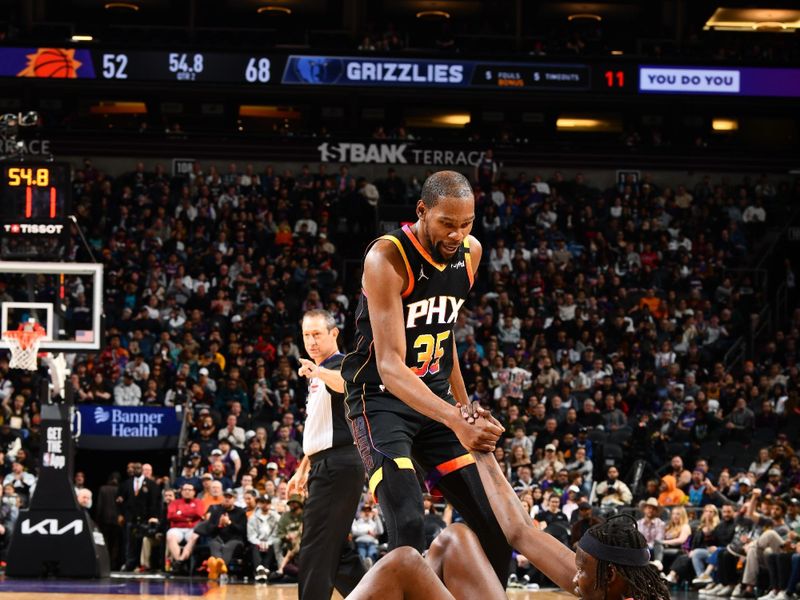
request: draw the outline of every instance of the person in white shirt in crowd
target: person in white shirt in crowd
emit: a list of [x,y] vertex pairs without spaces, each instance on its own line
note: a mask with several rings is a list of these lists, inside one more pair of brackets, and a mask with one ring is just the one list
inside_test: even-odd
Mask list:
[[596,494],[600,499],[601,506],[623,506],[630,505],[633,499],[633,496],[628,486],[619,479],[619,470],[614,466],[610,466],[607,471],[607,479],[599,484],[596,489]]
[[140,353],[134,354],[134,360],[129,362],[126,366],[125,371],[126,373],[130,373],[135,382],[140,385],[144,385],[150,374],[150,368],[148,364],[144,359],[144,356]]
[[361,558],[370,560],[370,564],[375,562],[378,557],[378,551],[379,537],[383,534],[384,530],[382,519],[373,508],[372,504],[365,504],[362,508],[360,515],[354,519],[351,530],[351,534],[356,544],[357,549]]
[[248,474],[244,474],[241,478],[240,486],[234,489],[236,496],[235,505],[244,508],[245,506],[244,496],[246,492],[255,489],[253,485],[253,479],[252,475]]
[[114,389],[114,405],[119,406],[137,406],[141,405],[141,398],[142,392],[140,387],[134,383],[132,374],[126,371],[123,375],[123,379]]
[[545,470],[549,465],[556,473],[564,468],[564,464],[560,459],[558,455],[554,444],[547,444],[545,447],[544,457],[540,460],[536,462],[533,468],[533,475],[538,481],[543,475]]
[[237,426],[237,417],[231,414],[226,417],[226,426],[219,431],[218,436],[218,441],[227,440],[234,448],[243,449],[246,441],[246,435],[245,430],[241,427]]
[[247,540],[251,547],[256,583],[266,583],[270,573],[271,567],[276,566],[277,548],[281,542],[277,532],[280,516],[272,507],[272,503],[269,496],[262,495],[257,498],[257,508],[247,522]]
[[502,237],[497,239],[496,244],[491,250],[489,256],[489,263],[491,271],[496,272],[500,272],[503,266],[508,266],[509,269],[514,269],[511,260],[511,252],[505,245],[504,239]]

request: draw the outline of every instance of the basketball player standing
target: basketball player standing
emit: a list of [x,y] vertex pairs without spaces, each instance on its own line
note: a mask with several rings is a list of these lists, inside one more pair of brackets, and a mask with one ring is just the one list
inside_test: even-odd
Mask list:
[[472,285],[481,255],[481,245],[470,234],[475,216],[473,191],[466,177],[453,171],[440,171],[427,178],[416,206],[418,220],[372,242],[365,255],[361,297],[356,315],[356,349],[345,357],[342,367],[348,412],[356,443],[369,478],[369,485],[386,519],[390,548],[409,546],[421,552],[425,549],[422,495],[414,464],[421,466],[428,489],[438,488],[477,534],[500,582],[505,585],[511,551],[493,514],[469,450],[492,451],[503,429],[483,416],[465,421],[455,402],[468,407],[467,394],[460,370],[453,335],[453,326]]

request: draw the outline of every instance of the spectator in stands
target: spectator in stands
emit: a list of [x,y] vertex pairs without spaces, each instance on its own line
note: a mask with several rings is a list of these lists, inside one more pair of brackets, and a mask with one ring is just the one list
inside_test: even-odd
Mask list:
[[685,551],[684,546],[688,546],[688,542],[692,533],[689,523],[688,515],[685,508],[681,506],[674,506],[671,510],[668,524],[665,526],[663,539],[655,542],[653,550],[653,557],[655,565],[660,571],[664,571],[666,565],[664,563],[665,558],[669,558],[669,564]]
[[245,445],[245,430],[237,425],[237,418],[234,414],[229,414],[226,419],[226,426],[218,431],[218,438],[220,441],[227,440],[233,448],[243,449]]
[[769,448],[763,447],[759,449],[757,459],[751,462],[747,472],[753,473],[757,480],[759,479],[767,473],[773,463],[771,456],[770,458]]
[[[169,523],[167,516],[168,507],[176,498],[174,489],[168,488],[162,491],[161,495],[162,499],[159,505],[158,514],[155,522],[150,522],[145,530],[142,541],[142,548],[140,556],[140,571],[145,572],[150,571],[153,567],[152,561],[153,551],[163,547],[164,539]],[[158,566],[162,565],[160,556],[157,560]]]
[[556,471],[560,470],[564,468],[564,463],[559,458],[556,452],[556,446],[553,444],[547,444],[544,448],[544,457],[536,463],[533,468],[533,477],[540,480],[544,474],[546,468],[549,467]]
[[131,477],[120,484],[117,494],[116,502],[120,511],[120,523],[125,526],[125,539],[127,540],[123,570],[131,571],[140,567],[139,563],[141,551],[142,540],[148,526],[158,523],[161,499],[156,482],[144,476],[141,463],[135,462],[133,466],[133,473]]
[[0,559],[5,560],[7,546],[13,532],[14,526],[19,514],[19,502],[17,497],[13,492],[10,494],[5,494],[5,485],[0,490]]
[[6,475],[2,481],[3,487],[10,485],[13,487],[16,493],[27,499],[31,497],[35,491],[37,481],[37,477],[31,473],[25,470],[24,465],[16,459],[11,464],[11,472]]
[[665,523],[659,516],[662,510],[656,498],[651,497],[642,505],[643,517],[637,521],[637,526],[639,530],[645,538],[652,554],[656,544],[664,539]]
[[228,573],[228,567],[237,551],[243,547],[247,526],[247,518],[243,509],[235,506],[236,492],[231,488],[224,490],[222,503],[210,507],[204,521],[197,525],[195,529],[195,534],[210,536],[209,547],[211,554],[207,563],[209,579],[216,580]]
[[168,505],[167,512],[168,528],[166,532],[166,541],[168,557],[172,562],[172,569],[178,572],[182,571],[181,563],[189,559],[192,548],[188,544],[195,526],[202,520],[206,512],[206,506],[202,501],[196,498],[196,489],[190,481],[185,481],[180,488],[180,498],[174,500]]
[[735,440],[745,444],[749,443],[755,426],[755,416],[752,410],[747,406],[747,402],[745,398],[740,396],[736,400],[735,405],[732,411],[726,418],[724,426],[725,430],[720,441],[723,443],[728,440]]
[[589,502],[584,501],[579,504],[577,510],[573,513],[570,540],[570,548],[575,549],[578,543],[588,529],[597,524],[601,523],[602,519],[593,515],[593,509]]
[[126,371],[123,375],[122,381],[114,388],[114,404],[117,406],[139,406],[141,403],[142,390],[139,386],[135,384],[132,374]]
[[665,475],[661,480],[658,501],[661,506],[675,506],[684,504],[688,501],[688,497],[683,492],[677,485],[676,478],[672,475]]
[[691,541],[688,554],[684,552],[679,555],[672,564],[666,578],[669,583],[675,584],[685,580],[691,580],[697,575],[691,568],[693,555],[697,549],[713,549],[715,541],[715,531],[720,521],[718,508],[714,505],[709,504],[704,507],[700,520],[692,534]]
[[278,524],[280,517],[271,505],[271,499],[267,496],[262,495],[257,498],[257,509],[248,520],[247,527],[247,538],[252,550],[254,570],[254,575],[256,582],[266,582],[272,569],[276,566],[276,558],[280,540],[278,534]]
[[202,484],[200,479],[197,475],[197,469],[196,464],[201,457],[199,453],[191,454],[184,463],[181,473],[175,480],[173,483],[175,488],[181,490],[184,484],[188,483],[194,487],[196,494],[199,494],[202,489]]
[[361,510],[361,514],[354,519],[351,530],[351,534],[359,554],[362,559],[367,559],[373,563],[378,560],[378,551],[379,537],[383,534],[384,529],[381,517],[373,509],[372,504],[364,504]]
[[112,472],[103,486],[98,490],[95,517],[98,527],[104,538],[109,556],[111,570],[119,570],[123,558],[120,554],[125,551],[121,548],[122,543],[121,530],[118,520],[119,514],[116,500],[120,475],[116,472]]
[[586,447],[578,446],[575,450],[574,459],[566,464],[565,467],[570,473],[575,473],[581,476],[583,481],[584,490],[591,488],[593,481],[593,474],[594,466],[591,460],[589,460],[586,454]]
[[278,568],[269,581],[282,581],[295,578],[297,571],[297,558],[299,554],[302,535],[302,526],[303,498],[298,494],[294,494],[287,499],[288,510],[282,514],[278,526],[278,536],[281,542]]
[[607,479],[599,484],[596,489],[596,493],[600,500],[601,506],[608,506],[608,507],[629,505],[633,498],[631,491],[626,484],[619,479],[619,472],[616,466],[610,466],[607,471]]
[[741,597],[755,597],[755,588],[758,583],[759,574],[767,565],[767,556],[773,553],[780,553],[785,547],[787,543],[791,544],[796,535],[789,536],[791,530],[785,520],[786,506],[782,501],[773,503],[771,512],[768,516],[772,521],[769,528],[764,531],[754,540],[745,546],[746,554],[745,566],[740,589]]
[[278,473],[281,477],[288,480],[295,471],[299,463],[298,459],[287,451],[285,442],[278,442],[272,447],[274,448],[273,453],[270,457],[270,463],[274,463],[277,467]]
[[207,481],[208,488],[206,492],[202,493],[200,498],[203,502],[207,511],[213,506],[223,503],[223,493],[224,489],[221,481],[214,480],[213,475],[206,473],[200,478],[205,487]]

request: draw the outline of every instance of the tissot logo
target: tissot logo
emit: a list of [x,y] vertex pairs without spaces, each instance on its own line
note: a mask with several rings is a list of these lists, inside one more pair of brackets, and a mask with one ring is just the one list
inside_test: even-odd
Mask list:
[[26,535],[34,534],[56,536],[64,535],[70,532],[74,535],[79,535],[83,530],[83,519],[76,519],[61,526],[56,518],[45,519],[31,526],[31,519],[25,519],[21,525],[21,534]]
[[11,224],[5,224],[4,228],[7,233],[20,234],[42,234],[49,235],[60,234],[62,231],[64,226],[60,224],[20,224],[15,223]]

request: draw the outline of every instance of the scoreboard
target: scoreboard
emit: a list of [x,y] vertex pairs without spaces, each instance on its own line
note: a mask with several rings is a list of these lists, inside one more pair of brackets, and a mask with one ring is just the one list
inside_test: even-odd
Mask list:
[[298,55],[281,55],[261,53],[228,53],[197,51],[152,51],[74,48],[34,48],[0,47],[0,77],[107,81],[120,83],[159,82],[222,84],[250,86],[303,85],[312,86],[419,87],[471,89],[499,89],[537,91],[609,91],[614,92],[636,90],[635,69],[627,65],[617,65],[612,69],[618,74],[609,79],[604,74],[606,67],[588,63],[508,62],[419,58],[393,58]]
[[141,50],[86,48],[18,47],[0,47],[0,77],[104,81],[122,85],[149,82],[181,85],[212,84],[278,89],[290,86],[335,87],[433,88],[459,90],[497,90],[510,91],[612,94],[697,94],[729,96],[800,97],[800,68],[687,65],[659,65],[637,64],[626,58],[551,62],[545,58],[526,61],[504,61],[403,56],[284,55],[259,52],[235,53],[177,50]]
[[60,257],[66,249],[68,234],[67,222],[70,211],[70,170],[67,164],[49,162],[9,161],[0,163],[0,237],[0,259],[42,257]]
[[128,82],[195,82],[263,85],[273,83],[273,67],[271,58],[260,53],[234,54],[194,51],[159,51],[93,50],[78,48],[7,48],[0,48],[0,76],[63,79],[83,79]]

